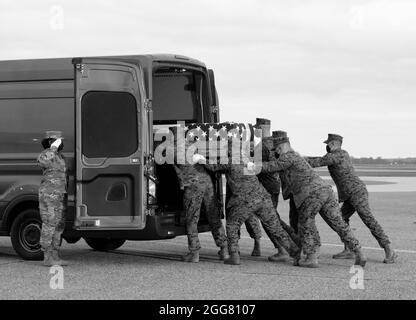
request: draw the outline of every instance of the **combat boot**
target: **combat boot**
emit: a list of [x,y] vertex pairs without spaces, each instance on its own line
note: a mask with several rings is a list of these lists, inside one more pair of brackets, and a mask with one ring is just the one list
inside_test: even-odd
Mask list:
[[301,251],[300,251],[294,255],[293,258],[293,266],[299,266],[299,263],[301,259]]
[[186,262],[198,263],[199,261],[199,251],[192,251],[187,254],[188,255],[182,256],[182,260]]
[[50,267],[56,264],[53,258],[52,253],[52,249],[46,249],[44,252],[44,259],[42,263],[45,266]]
[[268,257],[268,260],[272,262],[287,262],[291,260],[290,256],[287,252],[287,251],[282,248],[281,248],[278,253],[275,254]]
[[333,255],[333,259],[354,259],[355,257],[355,256],[354,252],[353,252],[346,247],[343,248],[345,249],[341,252],[337,254]]
[[240,256],[239,254],[234,252],[230,254],[229,258],[224,260],[224,264],[236,265],[240,265]]
[[52,256],[55,265],[66,266],[68,265],[68,261],[61,259],[59,255],[59,250],[57,249],[53,249],[52,252]]
[[251,256],[261,256],[260,239],[254,239],[254,246],[253,250],[251,254]]
[[307,254],[305,259],[300,261],[299,262],[299,266],[304,267],[313,268],[317,268],[319,267],[318,258],[318,254],[316,253],[312,253],[314,254]]
[[218,254],[220,258],[220,260],[224,260],[229,259],[228,249],[227,246],[223,246],[219,252],[218,250]]
[[395,263],[397,258],[398,258],[398,254],[392,249],[391,249],[390,245],[386,245],[384,248],[386,256],[384,260],[383,261],[384,263],[389,264]]
[[357,249],[355,252],[355,265],[361,265],[359,266],[364,267],[366,263],[367,260],[364,254],[361,249]]

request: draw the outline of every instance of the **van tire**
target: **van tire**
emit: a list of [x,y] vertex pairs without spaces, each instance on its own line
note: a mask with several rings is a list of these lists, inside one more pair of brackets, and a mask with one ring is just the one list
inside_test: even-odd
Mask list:
[[18,255],[25,260],[43,260],[43,253],[39,242],[42,224],[39,212],[39,209],[31,208],[23,211],[17,215],[12,224],[10,232],[12,245]]
[[84,239],[89,246],[93,249],[97,251],[108,251],[115,250],[122,246],[126,241],[125,239],[121,239],[101,238],[84,238]]

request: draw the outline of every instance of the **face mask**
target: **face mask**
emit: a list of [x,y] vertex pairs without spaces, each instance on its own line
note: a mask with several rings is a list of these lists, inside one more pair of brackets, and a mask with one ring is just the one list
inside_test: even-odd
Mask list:
[[327,145],[326,148],[327,153],[330,153],[331,151],[331,147],[330,149],[329,145]]

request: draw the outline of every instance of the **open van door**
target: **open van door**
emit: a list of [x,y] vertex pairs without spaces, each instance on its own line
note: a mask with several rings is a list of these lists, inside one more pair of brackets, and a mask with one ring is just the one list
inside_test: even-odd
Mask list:
[[215,84],[215,78],[213,70],[209,69],[208,68],[209,83],[211,98],[211,105],[212,121],[210,122],[220,122],[219,113],[219,105],[218,96]]
[[75,108],[76,138],[76,215],[75,228],[79,230],[110,230],[141,229],[145,227],[146,194],[143,163],[146,143],[146,114],[144,108],[145,95],[142,70],[140,66],[115,60],[99,59],[84,59],[78,58],[73,60],[75,75],[76,104]]

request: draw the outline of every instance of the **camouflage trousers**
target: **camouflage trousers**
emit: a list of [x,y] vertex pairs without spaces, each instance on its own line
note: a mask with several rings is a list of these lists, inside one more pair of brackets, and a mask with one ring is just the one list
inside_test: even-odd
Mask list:
[[[255,215],[251,215],[244,223],[249,234],[251,238],[257,240],[261,238],[262,234],[260,223],[258,219]],[[274,208],[277,208],[279,196],[278,192],[274,194],[271,194],[271,196]]]
[[185,187],[184,196],[184,207],[186,215],[186,226],[188,241],[188,247],[190,251],[197,251],[201,248],[198,233],[198,223],[200,216],[200,211],[203,203],[212,234],[216,244],[219,248],[227,245],[227,238],[225,234],[225,231],[220,218],[220,213],[217,206],[212,182],[210,178],[195,184]]
[[277,215],[271,199],[269,196],[255,198],[248,197],[238,205],[231,207],[227,218],[226,225],[229,252],[234,253],[239,252],[239,248],[238,244],[239,238],[239,231],[242,225],[250,216],[254,215],[259,218],[267,235],[275,246],[282,246],[293,256],[299,253],[299,248],[294,242],[283,228]]
[[61,236],[65,226],[65,219],[64,200],[65,194],[57,192],[48,193],[40,191],[39,194],[39,206],[40,214],[42,222],[42,226],[40,240],[40,244],[43,251],[50,249],[59,249],[61,242]]
[[[253,214],[245,221],[245,225],[247,230],[249,234],[252,239],[257,240],[261,238],[262,233],[259,219]],[[277,209],[275,209],[275,213],[282,227],[296,244],[299,246],[301,244],[299,236],[297,234],[297,227],[296,230],[291,226],[288,225],[285,221],[281,219]],[[271,196],[274,208],[276,208],[277,208],[279,194],[273,194]]]
[[342,216],[344,220],[348,223],[351,216],[356,212],[364,223],[369,229],[382,248],[390,244],[390,240],[383,230],[381,226],[372,214],[370,209],[368,195],[368,191],[364,188],[356,192],[347,200],[343,204],[341,208]]
[[351,251],[355,251],[360,248],[360,244],[353,234],[349,226],[342,218],[338,202],[332,189],[327,188],[315,191],[302,203],[298,210],[299,216],[299,222],[298,226],[303,250],[305,254],[312,254],[316,253],[321,244],[318,230],[316,229],[315,218],[316,214],[319,213],[327,224],[339,235],[341,239]]

